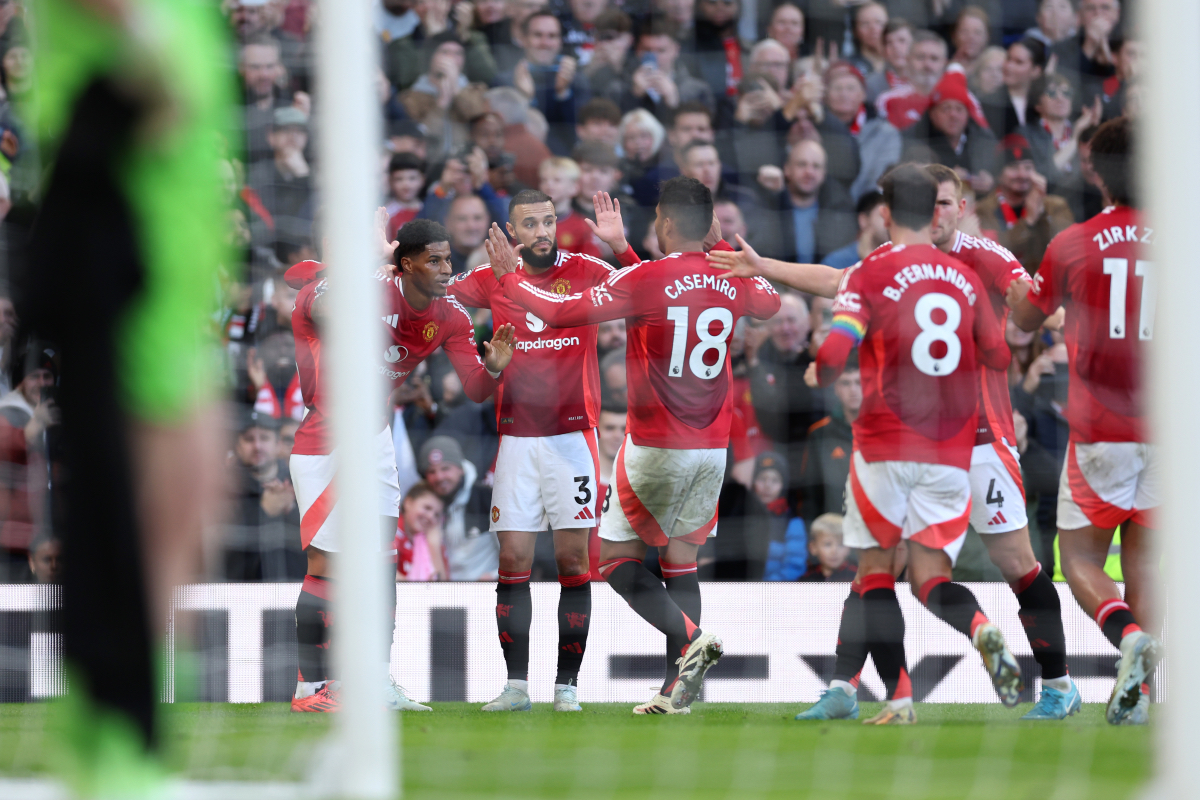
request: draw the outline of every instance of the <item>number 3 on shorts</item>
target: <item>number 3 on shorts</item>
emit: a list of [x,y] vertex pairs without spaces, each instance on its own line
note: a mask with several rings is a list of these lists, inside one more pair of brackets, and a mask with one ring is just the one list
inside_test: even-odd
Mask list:
[[572,479],[578,484],[579,495],[575,496],[574,499],[579,505],[584,506],[588,505],[592,501],[593,495],[592,491],[589,486],[590,476],[577,476]]

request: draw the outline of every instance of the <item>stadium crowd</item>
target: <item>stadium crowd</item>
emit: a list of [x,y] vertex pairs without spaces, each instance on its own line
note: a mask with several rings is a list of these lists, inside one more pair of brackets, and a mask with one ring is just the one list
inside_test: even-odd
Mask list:
[[[1055,234],[1101,210],[1087,145],[1100,122],[1139,112],[1138,45],[1119,0],[988,0],[891,0],[887,2],[696,0],[376,0],[375,23],[382,53],[376,83],[385,126],[379,141],[379,197],[389,216],[388,235],[417,218],[445,224],[456,274],[486,263],[487,228],[508,219],[508,199],[525,188],[540,189],[554,200],[559,248],[618,262],[587,225],[595,192],[619,200],[628,240],[642,258],[662,257],[652,225],[660,182],[681,174],[710,188],[725,240],[741,235],[766,257],[849,267],[886,240],[876,183],[888,168],[904,161],[944,163],[965,180],[969,214],[960,229],[1008,247],[1032,275]],[[224,0],[243,97],[239,130],[230,131],[225,178],[233,205],[228,234],[241,259],[228,267],[218,319],[232,409],[227,478],[231,502],[207,556],[210,578],[231,581],[299,581],[307,569],[287,461],[304,408],[297,376],[291,314],[296,292],[283,281],[284,269],[320,254],[314,135],[313,27],[320,24],[311,0]],[[853,422],[863,399],[858,372],[849,368],[830,390],[807,388],[803,378],[831,324],[831,301],[786,290],[774,319],[738,323],[730,349],[736,405],[728,472],[719,507],[719,534],[701,550],[701,576],[711,580],[849,581],[855,575],[840,534]],[[397,543],[399,580],[496,580],[500,547],[488,526],[493,464],[499,444],[495,404],[471,402],[446,357],[428,359],[393,398],[392,427],[403,497]],[[53,581],[61,551],[49,532],[54,511],[55,349],[44,341],[18,341],[13,302],[0,296],[0,582]],[[1034,334],[1008,326],[1011,392],[1037,556],[1049,569],[1055,562],[1056,497],[1066,444],[1066,347],[1053,317]],[[37,170],[28,107],[30,61],[21,2],[0,3],[0,212],[34,192]],[[625,428],[625,327],[618,321],[600,324],[598,352],[603,402],[598,432],[601,490],[595,494],[597,519]],[[954,576],[1000,579],[969,544]],[[556,566],[550,537],[540,537],[532,578],[554,579]],[[472,317],[480,342],[490,337],[490,311]]]

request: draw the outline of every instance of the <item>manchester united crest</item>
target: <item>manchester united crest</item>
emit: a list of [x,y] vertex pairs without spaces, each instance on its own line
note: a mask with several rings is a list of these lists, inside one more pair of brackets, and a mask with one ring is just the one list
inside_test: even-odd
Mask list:
[[560,278],[554,281],[552,285],[552,290],[559,295],[566,295],[570,293],[570,284],[569,280]]
[[422,333],[423,337],[427,342],[431,341],[437,334],[438,330],[438,326],[435,322],[430,322],[423,328]]
[[500,511],[497,506],[493,506],[491,510],[491,518],[493,523],[498,522],[500,515]]

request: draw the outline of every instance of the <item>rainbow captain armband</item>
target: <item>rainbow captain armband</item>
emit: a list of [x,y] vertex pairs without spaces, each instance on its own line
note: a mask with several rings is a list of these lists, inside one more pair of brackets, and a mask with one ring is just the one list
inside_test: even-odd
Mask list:
[[865,334],[866,327],[862,322],[855,318],[846,314],[836,314],[833,318],[831,328],[831,333],[840,333],[848,338],[857,346],[860,344]]

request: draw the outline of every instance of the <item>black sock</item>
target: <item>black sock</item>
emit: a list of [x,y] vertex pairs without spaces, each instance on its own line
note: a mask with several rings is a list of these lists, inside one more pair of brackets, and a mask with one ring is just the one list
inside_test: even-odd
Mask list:
[[844,602],[835,652],[836,660],[833,676],[833,680],[841,680],[857,686],[858,677],[865,664],[868,653],[868,646],[861,585],[856,582],[851,585],[851,590]]
[[660,559],[660,566],[664,576],[665,589],[681,610],[694,624],[699,625],[701,620],[702,603],[696,563],[684,564],[673,564]]
[[328,653],[332,615],[329,605],[331,583],[330,579],[311,575],[305,577],[296,607],[297,650],[299,670],[299,680],[308,683],[326,681],[330,679],[328,668]]
[[866,635],[870,654],[885,685],[888,700],[912,697],[911,683],[906,668],[906,655],[904,646],[905,622],[894,589],[894,580],[891,575],[867,575],[862,582],[862,601]]
[[1115,647],[1119,648],[1121,640],[1132,631],[1141,629],[1127,604],[1118,598],[1114,598],[1101,603],[1096,612],[1096,619],[1104,635]]
[[590,623],[591,605],[590,572],[575,576],[559,576],[560,594],[558,609],[559,641],[558,667],[555,683],[559,685],[577,685],[578,675],[585,650]]
[[507,677],[511,680],[528,680],[529,634],[532,617],[532,603],[529,582],[530,572],[510,573],[500,570],[496,592],[497,596],[496,615],[500,642],[507,668]]
[[1011,585],[1020,606],[1019,617],[1028,639],[1035,659],[1040,667],[1042,680],[1058,678],[1067,674],[1064,633],[1060,599],[1051,579],[1039,565],[1033,572]]
[[661,582],[656,578],[636,559],[613,559],[601,564],[601,570],[610,586],[641,616],[667,636],[667,667],[663,689],[664,695],[678,676],[676,660],[680,658],[699,629],[674,601]]
[[965,587],[943,578],[935,578],[928,581],[920,588],[919,599],[933,614],[969,638],[973,638],[974,631],[981,624],[988,622],[973,594]]

